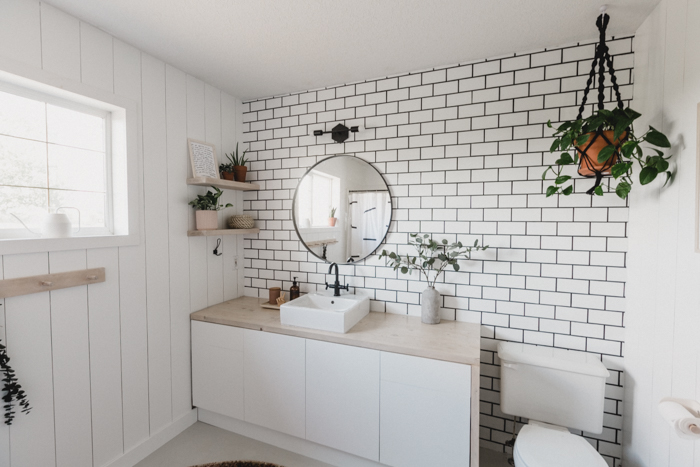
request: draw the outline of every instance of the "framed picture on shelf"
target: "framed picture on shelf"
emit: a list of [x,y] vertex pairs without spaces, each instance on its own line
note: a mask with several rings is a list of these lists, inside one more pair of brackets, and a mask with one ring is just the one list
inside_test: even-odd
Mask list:
[[189,153],[192,165],[193,177],[206,177],[219,179],[220,177],[216,155],[215,146],[208,143],[192,139],[188,139]]

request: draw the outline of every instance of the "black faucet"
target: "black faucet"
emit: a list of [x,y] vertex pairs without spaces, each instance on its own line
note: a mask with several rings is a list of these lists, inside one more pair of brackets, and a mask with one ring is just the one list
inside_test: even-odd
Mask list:
[[340,296],[340,290],[344,290],[349,291],[349,286],[346,284],[345,286],[341,286],[339,281],[339,277],[338,266],[336,263],[331,263],[328,273],[331,274],[334,267],[335,267],[335,280],[334,285],[329,285],[326,281],[326,289],[330,288],[334,289],[334,296]]

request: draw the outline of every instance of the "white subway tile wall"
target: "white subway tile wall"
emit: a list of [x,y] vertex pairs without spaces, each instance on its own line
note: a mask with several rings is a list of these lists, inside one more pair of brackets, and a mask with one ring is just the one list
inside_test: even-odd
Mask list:
[[[499,406],[499,362],[495,352],[499,339],[599,353],[611,373],[607,386],[603,434],[582,433],[613,467],[620,465],[621,445],[623,331],[627,205],[612,193],[593,198],[582,193],[592,186],[592,179],[576,179],[574,196],[548,198],[543,194],[549,182],[542,180],[542,172],[559,156],[549,153],[552,130],[545,125],[576,117],[594,53],[594,44],[587,43],[289,95],[243,103],[244,135],[250,161],[249,177],[261,185],[261,191],[244,193],[244,209],[256,218],[261,234],[245,243],[245,295],[266,297],[271,286],[289,289],[293,277],[299,277],[304,292],[320,290],[329,279],[328,265],[313,257],[299,242],[292,221],[292,201],[297,182],[309,167],[327,156],[350,153],[371,163],[381,172],[390,187],[394,209],[392,226],[382,249],[404,251],[411,232],[427,233],[438,239],[486,244],[491,247],[463,263],[460,272],[447,272],[437,286],[443,295],[442,319],[480,323],[482,328],[481,445],[503,451],[513,429],[513,418],[502,413]],[[418,277],[399,274],[373,256],[358,264],[341,266],[342,281],[372,299],[372,311],[420,315],[420,293],[426,286]],[[623,101],[627,106],[632,98],[633,44],[632,36],[609,41]],[[360,128],[344,143],[334,143],[329,135],[313,136],[314,129],[327,131],[339,123]],[[606,108],[615,106],[609,76],[606,80]],[[598,94],[595,79],[585,114],[591,113]]]

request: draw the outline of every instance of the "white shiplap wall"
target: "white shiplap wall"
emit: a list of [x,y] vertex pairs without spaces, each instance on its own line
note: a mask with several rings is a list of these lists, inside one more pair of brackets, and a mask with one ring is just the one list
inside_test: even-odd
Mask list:
[[[392,226],[382,249],[405,250],[409,232],[429,233],[438,239],[471,243],[476,239],[492,248],[478,254],[458,272],[446,272],[437,285],[443,296],[441,317],[482,324],[481,409],[481,445],[502,451],[513,430],[513,418],[500,412],[499,398],[500,382],[496,343],[501,340],[596,352],[611,371],[606,393],[603,434],[584,434],[612,466],[620,466],[622,415],[625,267],[627,205],[612,192],[601,198],[583,194],[594,182],[577,176],[575,196],[545,198],[544,168],[559,156],[548,153],[552,140],[546,121],[558,122],[576,117],[594,54],[594,44],[586,43],[525,53],[249,102],[243,104],[243,131],[251,149],[251,176],[261,184],[261,191],[245,193],[244,208],[253,214],[262,230],[256,239],[246,240],[245,294],[266,297],[270,286],[288,288],[296,275],[302,283],[302,291],[322,290],[329,268],[301,246],[291,221],[292,199],[298,180],[311,165],[330,155],[348,152],[373,164],[382,173],[390,188],[394,209]],[[359,293],[370,295],[373,311],[419,315],[420,292],[426,287],[416,276],[405,276],[390,269],[375,256],[357,264],[340,266],[341,278]],[[625,103],[632,98],[633,40],[629,36],[608,41]],[[334,143],[329,135],[313,136],[314,129],[329,130],[339,122],[361,128],[342,144]],[[586,111],[591,113],[597,94],[593,89]],[[606,87],[607,105],[613,107],[612,88]]]
[[[240,131],[240,101],[47,4],[32,0],[0,0],[0,55],[131,99],[140,105],[139,144],[143,176],[142,242],[136,246],[1,256],[0,276],[7,278],[96,267],[107,268],[106,283],[0,300],[0,337],[7,342],[12,362],[34,408],[29,416],[19,415],[10,429],[0,424],[0,467],[49,466],[87,467],[130,464],[193,420],[190,389],[189,312],[238,296],[243,271],[234,269],[236,256],[243,256],[243,240],[233,237],[223,238],[223,257],[213,257],[212,250],[217,238],[187,238],[186,231],[192,227],[194,215],[187,201],[207,189],[185,186],[190,169],[186,143],[188,136],[215,144],[219,152],[233,150]],[[241,193],[227,192],[224,200],[235,205],[221,216],[243,210]]]
[[625,362],[627,381],[625,396],[624,465],[628,467],[668,467],[700,465],[699,444],[677,438],[658,413],[657,406],[661,398],[670,397],[700,400],[700,342],[697,337],[700,326],[700,253],[695,252],[695,223],[698,217],[696,196],[698,153],[698,106],[700,102],[700,3],[696,0],[662,0],[637,33],[635,45],[635,85],[634,108],[644,114],[644,125],[650,124],[666,133],[673,145],[676,175],[672,184],[662,189],[660,183],[635,193],[630,203],[629,240],[628,316],[626,320],[627,345]]

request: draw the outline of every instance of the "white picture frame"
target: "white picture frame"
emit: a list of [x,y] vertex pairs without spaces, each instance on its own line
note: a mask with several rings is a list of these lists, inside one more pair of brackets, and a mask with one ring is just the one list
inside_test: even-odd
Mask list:
[[219,170],[219,166],[216,155],[216,150],[214,145],[198,140],[188,138],[188,144],[189,152],[192,168],[193,177],[220,178]]

